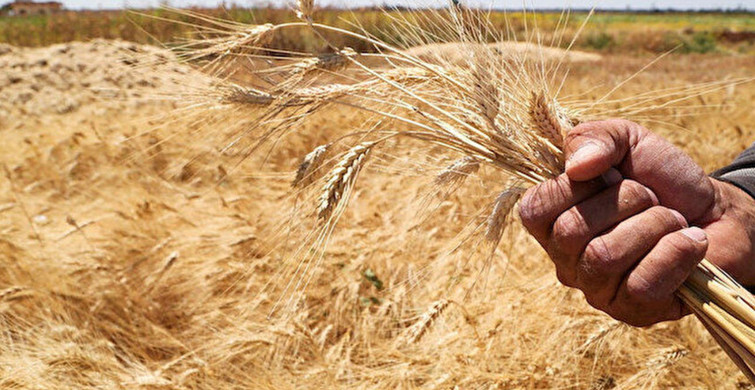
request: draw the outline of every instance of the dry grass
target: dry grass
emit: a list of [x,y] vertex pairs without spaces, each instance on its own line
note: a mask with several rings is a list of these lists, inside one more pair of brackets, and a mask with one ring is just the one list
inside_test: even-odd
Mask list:
[[[311,229],[311,218],[285,212],[300,206],[311,212],[313,203],[289,192],[303,155],[343,135],[343,129],[362,127],[367,116],[332,104],[297,125],[300,130],[268,153],[247,154],[242,139],[223,151],[215,147],[237,138],[238,124],[255,125],[247,110],[226,112],[206,130],[208,123],[186,114],[165,126],[157,126],[165,106],[122,107],[116,102],[112,107],[102,102],[62,116],[14,117],[1,148],[12,179],[0,181],[0,253],[2,257],[0,313],[5,341],[0,348],[0,383],[6,388],[449,388],[731,388],[746,380],[693,318],[644,330],[625,328],[586,306],[580,294],[559,286],[548,261],[526,233],[516,228],[505,232],[492,264],[474,253],[448,251],[470,219],[492,202],[479,193],[499,192],[504,183],[467,177],[464,186],[432,206],[420,223],[412,212],[435,178],[414,173],[442,171],[456,157],[446,153],[423,153],[385,141],[352,189],[352,199],[321,258],[308,271],[307,289],[287,289],[286,282],[297,264],[287,262]],[[753,139],[752,103],[755,91],[751,84],[718,90],[682,108],[663,108],[643,122],[681,146],[709,170],[727,162]],[[636,97],[649,88],[663,88],[752,74],[753,59],[725,57],[675,57],[646,71],[614,97]],[[562,93],[595,100],[648,61],[612,55],[597,62],[574,65]],[[269,319],[279,297],[295,295],[295,315]],[[337,165],[350,148],[335,143],[323,158],[322,167]],[[438,302],[457,302],[468,314],[451,307],[440,313]],[[423,330],[413,343],[399,342],[416,328]],[[703,108],[707,115],[691,117],[688,112]],[[476,174],[496,178],[487,168]]]

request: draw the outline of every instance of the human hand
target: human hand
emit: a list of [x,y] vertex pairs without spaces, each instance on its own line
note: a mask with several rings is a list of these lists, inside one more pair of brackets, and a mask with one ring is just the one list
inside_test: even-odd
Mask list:
[[582,290],[589,304],[628,324],[644,327],[661,321],[678,319],[689,312],[675,293],[701,259],[706,257],[730,273],[743,284],[755,284],[755,200],[735,186],[712,179],[688,156],[661,137],[634,123],[622,120],[583,123],[570,132],[565,141],[566,173],[528,190],[520,204],[520,215],[525,226],[547,252],[556,265],[557,276],[563,284]]

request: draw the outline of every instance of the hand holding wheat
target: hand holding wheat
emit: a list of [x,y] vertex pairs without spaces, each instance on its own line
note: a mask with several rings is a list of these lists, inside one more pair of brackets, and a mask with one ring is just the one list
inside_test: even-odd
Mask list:
[[[707,251],[709,260],[732,272],[739,280],[748,281],[753,279],[752,250],[753,220],[747,218],[753,213],[732,213],[733,209],[723,205],[732,203],[755,211],[755,202],[748,195],[722,192],[718,187],[726,185],[709,178],[688,156],[659,137],[630,122],[616,120],[584,124],[575,129],[567,140],[566,151],[574,151],[567,156],[566,175],[532,188],[524,198],[520,207],[523,223],[547,251],[556,264],[559,277],[564,284],[581,289],[590,304],[629,324],[643,326],[660,321],[678,319],[690,311],[675,293]],[[610,182],[605,184],[595,178],[602,176]],[[744,233],[742,240],[733,238]]]

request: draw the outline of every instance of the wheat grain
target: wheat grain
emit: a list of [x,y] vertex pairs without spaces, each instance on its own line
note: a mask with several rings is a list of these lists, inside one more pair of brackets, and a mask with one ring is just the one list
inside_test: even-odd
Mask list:
[[618,328],[622,324],[618,322],[615,322],[607,326],[600,327],[597,331],[588,336],[584,343],[577,348],[577,352],[582,352],[586,351],[589,347],[603,339],[606,335]]
[[[224,104],[241,104],[263,106],[275,105],[290,107],[301,106],[323,101],[328,101],[355,94],[365,94],[378,95],[383,94],[386,88],[382,79],[375,79],[352,84],[343,84],[333,83],[312,87],[288,89],[282,88],[274,94],[249,87],[244,87],[234,84],[217,86],[212,93],[218,96],[219,101]],[[428,72],[419,68],[395,68],[380,74],[382,78],[407,85],[427,81],[432,79]],[[304,63],[296,65],[305,68]],[[305,72],[312,72],[316,67]],[[316,60],[312,59],[309,65]]]
[[315,173],[321,166],[325,156],[331,145],[332,144],[325,144],[317,147],[304,157],[297,170],[295,178],[292,183],[292,188],[299,188],[304,187],[312,183],[316,178]]
[[618,388],[654,388],[659,377],[669,368],[689,354],[687,349],[679,347],[665,349],[651,359],[646,362],[645,368],[624,380],[619,384]]
[[184,47],[185,53],[181,56],[187,61],[202,59],[206,57],[215,57],[210,63],[216,63],[227,56],[231,55],[250,54],[254,54],[261,49],[268,47],[273,41],[275,29],[275,25],[268,23],[261,25],[253,25],[231,29],[226,36],[215,38],[209,38],[194,40],[190,40]]
[[242,45],[251,45],[257,48],[264,48],[273,42],[275,26],[273,24],[267,23],[266,24],[255,26],[246,30],[242,35],[242,40],[241,38]]
[[329,178],[323,188],[319,200],[317,212],[319,219],[328,219],[334,210],[342,200],[345,192],[352,186],[355,179],[365,163],[368,155],[376,142],[363,142],[349,150],[333,169],[329,172]]

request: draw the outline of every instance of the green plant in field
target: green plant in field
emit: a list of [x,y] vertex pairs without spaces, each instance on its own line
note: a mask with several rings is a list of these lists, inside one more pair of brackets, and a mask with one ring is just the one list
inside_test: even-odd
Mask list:
[[703,54],[713,52],[717,50],[717,44],[716,37],[709,32],[695,32],[690,39],[685,39],[681,50],[686,53],[696,53]]
[[585,39],[585,45],[590,48],[597,50],[606,50],[614,48],[617,44],[616,40],[613,35],[608,33],[604,31],[594,32],[587,35]]

